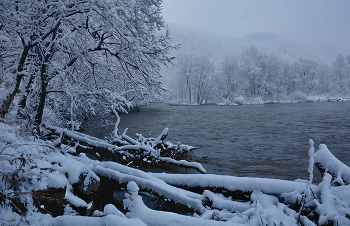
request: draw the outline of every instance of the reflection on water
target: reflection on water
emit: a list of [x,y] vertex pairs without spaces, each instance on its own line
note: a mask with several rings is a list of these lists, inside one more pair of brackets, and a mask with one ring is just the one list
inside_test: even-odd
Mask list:
[[[120,131],[129,128],[127,135],[134,136],[136,132],[146,136],[150,134],[155,137],[167,127],[169,128],[168,140],[174,143],[181,141],[186,144],[198,147],[194,152],[198,159],[204,158],[209,161],[203,165],[209,173],[233,175],[234,176],[265,177],[293,180],[298,179],[307,179],[309,139],[314,139],[316,151],[319,144],[325,143],[333,154],[346,164],[350,166],[350,102],[327,102],[325,103],[273,104],[245,106],[217,106],[213,105],[197,106],[171,106],[164,104],[154,104],[148,107],[143,107],[140,112],[121,116]],[[113,130],[113,126],[98,128],[96,124],[89,122],[90,126],[85,126],[85,132],[92,135],[103,137]]]

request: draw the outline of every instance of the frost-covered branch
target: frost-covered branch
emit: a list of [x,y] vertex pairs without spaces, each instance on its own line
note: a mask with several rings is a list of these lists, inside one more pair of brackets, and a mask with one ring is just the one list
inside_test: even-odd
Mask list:
[[[156,165],[159,167],[167,167],[169,164],[181,167],[195,169],[202,173],[207,173],[200,163],[187,161],[188,158],[192,157],[190,153],[193,147],[185,145],[174,145],[169,142],[163,142],[168,132],[167,128],[156,138],[145,138],[141,136],[136,140],[128,136],[124,133],[120,136],[113,131],[113,139],[109,142],[78,132],[53,126],[47,124],[43,124],[44,128],[59,136],[55,140],[56,145],[62,143],[69,144],[72,142],[80,145],[90,147],[85,149],[86,152],[91,152],[95,155],[94,148],[104,149],[104,151],[100,150],[100,155],[103,159],[104,154],[102,152],[109,156],[112,155],[116,155],[115,158],[122,163],[126,165],[132,163],[137,166],[152,167]],[[46,136],[50,136],[49,132]]]

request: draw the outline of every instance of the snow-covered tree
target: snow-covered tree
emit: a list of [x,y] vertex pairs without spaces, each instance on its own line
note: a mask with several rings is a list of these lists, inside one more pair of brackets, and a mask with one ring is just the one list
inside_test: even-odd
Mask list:
[[348,90],[349,75],[346,59],[342,54],[339,54],[333,63],[333,72],[335,81],[334,84],[336,92],[341,95],[346,93]]
[[247,49],[241,53],[240,74],[244,82],[244,86],[245,94],[249,97],[257,97],[261,95],[262,94],[261,89],[261,84],[263,77],[262,69],[261,67],[262,59],[262,55],[255,46],[252,46]]
[[188,54],[184,54],[179,56],[177,62],[177,69],[179,77],[178,80],[179,91],[182,97],[186,96],[188,99],[189,103],[195,102],[197,104],[202,104],[208,101],[209,98],[212,93],[211,90],[212,88],[209,83],[210,79],[214,72],[214,68],[213,64],[208,57],[204,56],[205,55],[193,56]]
[[227,92],[224,97],[224,98],[228,98],[231,102],[234,99],[237,92],[238,84],[238,77],[237,79],[238,73],[238,62],[235,57],[234,55],[230,56],[225,57],[221,66],[221,72]]
[[296,74],[297,83],[299,91],[300,91],[308,95],[315,89],[318,83],[317,78],[318,80],[318,71],[319,65],[315,62],[311,60],[302,58],[301,57],[298,61],[293,64],[294,72],[295,76]]
[[204,56],[200,56],[195,59],[195,87],[196,93],[195,91],[196,99],[196,103],[199,104],[203,104],[207,102],[209,98],[210,94],[210,86],[209,82],[211,77],[214,72],[214,68],[212,63],[208,57]]
[[[14,73],[17,82],[11,93],[4,102],[1,109],[1,117],[5,116],[15,96],[19,91],[23,78],[31,84],[26,85],[33,95],[31,100],[36,109],[35,124],[40,125],[46,109],[59,114],[63,114],[70,108],[70,115],[66,117],[72,120],[73,114],[86,112],[95,113],[97,108],[102,112],[114,110],[119,111],[131,106],[131,102],[137,99],[147,101],[155,97],[159,98],[165,89],[161,82],[160,71],[160,64],[169,64],[173,59],[168,52],[177,47],[171,44],[169,32],[164,28],[164,22],[161,15],[161,1],[140,0],[131,2],[126,0],[100,1],[51,1],[39,2],[31,0],[21,1],[8,0],[0,4],[0,10],[7,13],[2,14],[3,24],[1,32],[10,34],[17,44],[21,43],[22,53],[17,56],[17,67]],[[36,64],[28,64],[28,54],[34,60]],[[116,103],[110,103],[111,95],[119,98],[112,98]],[[51,104],[45,107],[48,98]],[[110,107],[100,109],[101,105]],[[79,111],[74,110],[80,107]]]
[[283,85],[283,83],[281,83],[281,62],[274,55],[262,54],[262,59],[260,65],[262,74],[259,78],[259,91],[260,97],[271,99],[275,98],[276,92],[281,92],[277,90],[281,89],[281,87],[277,87]]
[[193,91],[192,84],[191,79],[192,81],[193,73],[194,69],[193,56],[185,54],[183,55],[178,56],[176,66],[177,66],[178,76],[178,87],[179,93],[181,100],[184,100],[184,97],[187,96],[190,104],[191,102],[192,104],[192,95]]

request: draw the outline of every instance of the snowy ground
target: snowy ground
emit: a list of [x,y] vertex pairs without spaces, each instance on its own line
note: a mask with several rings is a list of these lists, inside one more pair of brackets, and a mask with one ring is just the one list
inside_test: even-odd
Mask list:
[[[350,169],[333,156],[325,145],[320,145],[319,150],[314,152],[313,143],[310,139],[309,179],[294,181],[201,174],[182,174],[148,173],[113,162],[102,162],[90,159],[84,153],[76,156],[74,148],[62,145],[56,146],[51,142],[46,142],[30,137],[23,138],[18,135],[19,128],[0,123],[0,172],[2,179],[0,183],[0,225],[95,225],[211,225],[350,225]],[[88,191],[93,184],[100,184],[100,177],[106,177],[120,184],[125,186],[126,193],[122,201],[123,209],[117,209],[113,204],[107,204],[101,209],[90,212],[94,204],[85,200],[74,192],[73,186],[83,178],[84,191]],[[47,212],[45,205],[38,206],[38,191],[44,191],[49,188],[64,189],[64,207],[63,214],[54,217]],[[155,210],[146,206],[140,194],[140,189],[155,194],[164,199],[192,209],[194,213],[184,215],[168,211]],[[317,185],[312,183],[313,168],[314,164],[320,164],[326,172],[322,182]],[[241,199],[226,194],[234,194],[235,191],[246,195]],[[86,214],[78,214],[77,207],[85,210]]]

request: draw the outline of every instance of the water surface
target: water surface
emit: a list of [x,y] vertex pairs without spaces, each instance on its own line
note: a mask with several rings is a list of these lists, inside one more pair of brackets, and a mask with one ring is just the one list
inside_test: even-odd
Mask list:
[[[169,128],[168,140],[174,143],[179,141],[192,146],[199,147],[194,152],[197,158],[207,160],[203,165],[208,173],[223,174],[237,176],[276,178],[292,180],[299,179],[307,179],[309,139],[313,139],[315,143],[315,150],[322,143],[326,144],[333,154],[346,164],[350,166],[350,102],[325,102],[323,103],[273,104],[242,106],[218,106],[214,105],[194,106],[170,106],[166,104],[153,104],[148,107],[142,107],[141,112],[121,116],[120,131],[129,128],[127,134],[132,137],[137,133],[155,137],[167,127]],[[113,130],[113,126],[102,128],[90,123],[94,128],[85,127],[87,133],[101,137],[106,136]],[[322,177],[315,175],[318,180]]]

